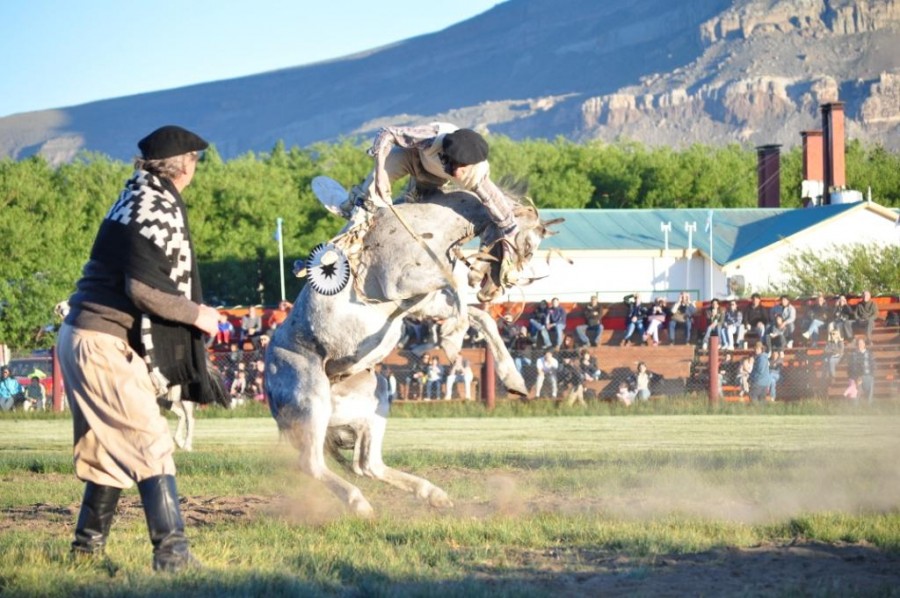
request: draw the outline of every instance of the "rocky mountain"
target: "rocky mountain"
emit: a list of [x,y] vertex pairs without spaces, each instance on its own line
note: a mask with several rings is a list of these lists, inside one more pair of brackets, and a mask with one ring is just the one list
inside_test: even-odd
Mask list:
[[796,145],[802,130],[821,128],[820,103],[844,101],[848,136],[900,150],[900,0],[507,0],[478,16],[444,30],[339,59],[241,78],[0,118],[0,156],[23,157],[39,153],[56,163],[69,160],[80,150],[99,151],[123,160],[133,157],[135,140],[161,123],[176,122],[195,129],[214,142],[226,158],[250,151],[269,151],[279,139],[292,146],[358,135],[369,136],[382,125],[444,120],[517,138],[634,139],[650,145],[722,144],[727,143]]

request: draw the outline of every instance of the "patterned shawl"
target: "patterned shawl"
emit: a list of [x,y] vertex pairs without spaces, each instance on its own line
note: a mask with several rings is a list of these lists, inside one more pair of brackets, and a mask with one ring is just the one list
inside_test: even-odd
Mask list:
[[[197,302],[201,301],[202,293],[190,236],[184,202],[171,182],[139,169],[126,184],[125,188],[104,219],[93,250],[99,259],[132,278],[162,292],[180,295]],[[158,393],[165,394],[168,387],[181,384],[189,385],[188,398],[200,402],[218,400],[218,389],[209,375],[207,355],[201,332],[193,326],[179,323],[145,313],[141,319],[139,349],[146,361]]]

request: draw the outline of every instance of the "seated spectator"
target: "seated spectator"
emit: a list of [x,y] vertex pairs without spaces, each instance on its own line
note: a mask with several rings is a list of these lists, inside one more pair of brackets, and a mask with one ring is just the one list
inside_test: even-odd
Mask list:
[[265,365],[264,359],[260,358],[255,360],[247,376],[248,395],[258,402],[265,402],[265,389],[264,385]]
[[485,338],[481,331],[473,326],[469,326],[464,337],[463,346],[468,347],[480,347],[485,345]]
[[675,345],[677,328],[682,327],[685,331],[685,344],[691,343],[691,337],[693,318],[696,312],[696,308],[694,303],[687,292],[682,292],[677,301],[670,310],[671,314],[668,325],[669,343]]
[[579,346],[585,346],[589,344],[593,347],[597,347],[599,345],[604,328],[602,324],[602,307],[598,301],[597,295],[592,295],[589,302],[583,309],[581,313],[585,323],[577,326],[575,331]]
[[414,355],[410,362],[410,370],[408,375],[405,379],[405,390],[403,394],[406,399],[415,400],[422,398],[428,376],[428,369],[432,359],[426,355],[422,359],[417,359]]
[[651,385],[658,381],[662,376],[649,371],[647,365],[643,362],[638,362],[635,372],[630,375],[628,380],[630,389],[635,393],[634,398],[637,400],[647,401],[651,396]]
[[748,333],[752,333],[756,335],[758,340],[762,340],[765,335],[770,323],[769,314],[768,310],[762,305],[760,295],[754,292],[751,296],[751,301],[744,313],[743,321],[744,331],[744,337]]
[[462,382],[464,386],[464,396],[465,400],[472,400],[471,393],[471,386],[474,379],[474,375],[469,360],[465,358],[459,353],[448,371],[445,382],[446,388],[445,397],[446,401],[451,399],[454,386],[459,382]]
[[849,304],[845,295],[839,295],[832,310],[831,322],[829,324],[829,330],[835,329],[839,331],[844,341],[850,341],[853,337],[852,321],[854,316],[853,310]]
[[249,389],[245,370],[242,369],[237,371],[230,388],[230,395],[231,401],[230,405],[232,409],[245,403],[245,401],[249,394]]
[[579,366],[583,376],[586,381],[595,380],[600,380],[602,376],[602,372],[598,365],[595,357],[591,355],[589,351],[582,349],[579,360]]
[[240,340],[242,346],[249,341],[256,349],[258,338],[262,333],[262,322],[256,306],[250,306],[247,315],[243,316],[241,321]]
[[535,398],[540,397],[545,380],[549,380],[551,387],[551,397],[556,398],[558,390],[558,376],[559,364],[558,360],[554,357],[552,352],[548,350],[543,356],[537,359],[537,377],[533,394]]
[[616,396],[617,400],[626,406],[630,406],[633,404],[636,393],[630,389],[627,381],[620,382]]
[[654,346],[659,346],[659,341],[658,330],[662,327],[670,313],[665,297],[658,297],[650,308],[646,318],[646,329],[642,338],[645,344],[652,338],[652,342]]
[[793,337],[797,315],[796,308],[791,304],[789,299],[785,294],[779,297],[779,303],[774,306],[770,313],[770,321],[779,315],[782,317],[783,325],[782,329],[786,348],[791,348],[793,345]]
[[628,313],[626,319],[627,325],[624,337],[622,342],[622,346],[627,346],[635,343],[629,339],[636,331],[639,338],[643,337],[644,331],[644,324],[648,311],[646,307],[640,302],[640,293],[635,293],[625,298],[626,304],[628,308]]
[[278,304],[277,308],[272,311],[266,322],[266,330],[271,332],[284,323],[289,315],[292,306],[290,302],[282,300]]
[[401,337],[398,343],[398,348],[404,349],[408,349],[423,343],[423,326],[420,319],[416,317],[408,316],[403,319],[403,325]]
[[770,352],[782,352],[787,346],[786,333],[787,327],[781,315],[778,314],[768,328],[765,336],[763,337],[765,345]]
[[427,374],[424,397],[425,400],[431,400],[432,396],[436,400],[441,398],[441,384],[443,377],[443,369],[440,364],[437,356],[432,356],[426,370]]
[[24,400],[24,394],[20,383],[11,374],[9,367],[5,365],[0,368],[0,410],[7,411],[11,411],[20,403]]
[[548,310],[545,331],[548,336],[550,331],[555,332],[555,348],[559,351],[561,347],[566,336],[565,332],[567,320],[567,311],[561,306],[558,298],[554,297]]
[[827,375],[829,380],[833,380],[836,376],[836,369],[844,354],[844,341],[840,330],[836,329],[831,329],[828,334],[828,339],[825,345],[824,352]]
[[517,370],[521,374],[524,366],[528,366],[532,365],[531,352],[534,346],[534,342],[526,327],[522,326],[518,328],[518,335],[514,338],[510,348],[510,352]]
[[863,292],[862,300],[857,305],[854,313],[857,326],[864,329],[865,333],[865,337],[868,345],[872,345],[872,332],[874,328],[875,322],[879,315],[879,311],[877,305],[871,296],[871,292],[867,290]]
[[234,334],[234,328],[229,320],[228,315],[224,313],[220,313],[219,317],[218,326],[215,338],[215,345],[224,347],[229,345]]
[[806,315],[806,320],[807,326],[805,332],[801,335],[814,346],[818,343],[820,331],[826,324],[829,320],[828,315],[828,308],[824,294],[819,293],[813,303],[807,310]]
[[508,314],[504,314],[501,318],[497,320],[498,331],[501,339],[506,347],[511,350],[512,344],[519,332],[519,328],[513,320],[512,315]]
[[720,332],[722,348],[726,350],[731,351],[742,345],[744,332],[743,323],[743,315],[738,309],[737,300],[731,300],[723,316],[723,323]]
[[577,363],[570,356],[564,356],[561,361],[558,372],[559,385],[564,390],[566,405],[571,407],[577,403],[586,406],[584,395],[584,378]]
[[546,300],[542,300],[535,308],[529,319],[529,331],[532,335],[535,345],[537,345],[538,341],[542,341],[541,349],[545,349],[551,346],[549,335],[547,331],[547,318],[549,310],[549,305]]
[[25,402],[22,404],[25,411],[33,410],[46,410],[47,404],[46,390],[40,381],[40,377],[32,376],[29,385],[25,388],[24,393]]
[[717,331],[717,335],[721,335],[720,331],[724,320],[724,311],[721,307],[718,299],[713,298],[710,303],[710,307],[706,310],[707,326],[703,339],[702,348],[705,352],[708,348],[709,339],[713,330]]

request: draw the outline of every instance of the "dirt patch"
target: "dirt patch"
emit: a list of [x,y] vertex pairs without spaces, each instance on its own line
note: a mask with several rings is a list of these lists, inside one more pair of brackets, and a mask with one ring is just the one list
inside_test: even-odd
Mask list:
[[[624,596],[737,595],[746,596],[780,594],[825,595],[896,595],[900,586],[900,557],[864,543],[826,543],[802,541],[788,544],[770,544],[747,548],[724,548],[698,553],[641,557],[610,551],[560,547],[541,551],[509,549],[500,570],[488,562],[472,563],[472,576],[493,584],[501,578],[561,596],[604,595]],[[342,516],[326,499],[314,493],[298,502],[295,497],[262,495],[183,497],[181,506],[188,527],[213,526],[263,516],[315,524]],[[79,504],[59,505],[41,504],[4,509],[0,518],[0,532],[21,531],[71,532]],[[553,510],[564,501],[546,497],[539,500],[520,501],[513,499],[508,480],[500,478],[489,485],[495,492],[493,497],[459,504],[446,517],[483,517]],[[392,508],[400,508],[400,517],[434,517],[434,511],[411,498],[402,501],[392,492]],[[127,496],[119,502],[118,520],[144,519],[139,498]]]

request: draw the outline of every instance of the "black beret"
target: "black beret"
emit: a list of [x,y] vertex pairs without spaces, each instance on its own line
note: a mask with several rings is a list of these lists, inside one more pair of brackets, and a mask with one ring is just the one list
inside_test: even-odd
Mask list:
[[197,135],[181,127],[173,125],[167,125],[157,129],[139,141],[138,146],[145,160],[157,160],[185,154],[195,151],[202,151],[208,147],[208,143]]
[[445,135],[442,144],[444,154],[452,161],[464,165],[471,165],[484,161],[488,158],[489,148],[488,144],[482,136],[476,132],[470,129],[459,129],[451,133]]

